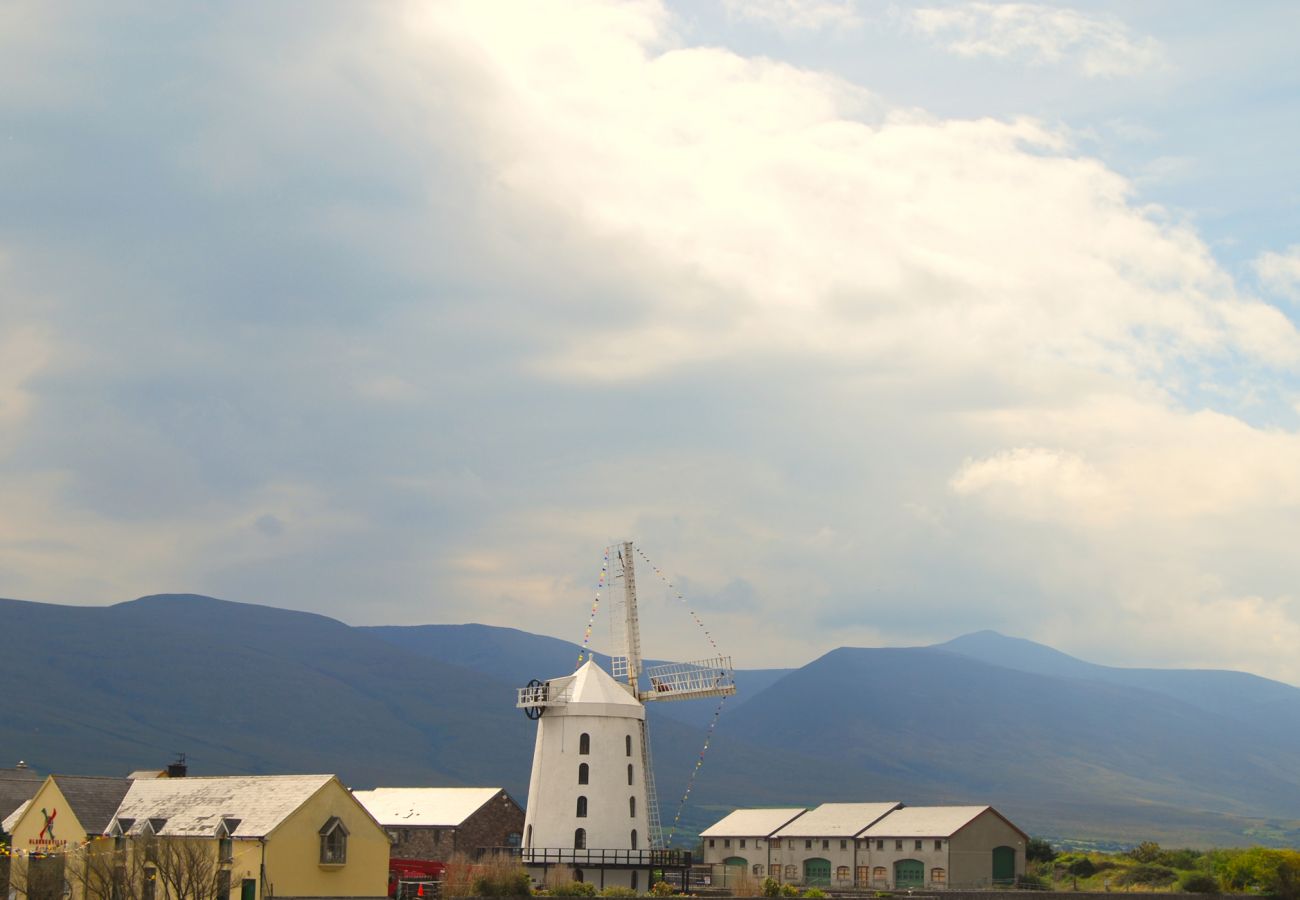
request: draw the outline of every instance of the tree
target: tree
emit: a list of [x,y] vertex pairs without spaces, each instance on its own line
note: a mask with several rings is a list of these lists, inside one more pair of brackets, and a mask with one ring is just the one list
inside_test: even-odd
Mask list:
[[1136,862],[1148,864],[1156,863],[1160,861],[1162,854],[1162,850],[1159,844],[1153,841],[1143,841],[1135,847],[1129,850],[1126,854]]
[[1056,859],[1058,854],[1047,839],[1030,838],[1026,846],[1026,859],[1031,862],[1050,862]]

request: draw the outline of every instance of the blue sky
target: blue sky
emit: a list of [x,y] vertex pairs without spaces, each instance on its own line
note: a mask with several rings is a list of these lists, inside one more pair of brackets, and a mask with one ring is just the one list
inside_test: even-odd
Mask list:
[[[485,621],[581,640],[605,544],[630,537],[675,581],[741,666],[797,664],[836,646],[928,643],[987,626],[1108,663],[1239,667],[1298,683],[1300,491],[1300,215],[1300,93],[1288,43],[1300,24],[1294,4],[870,3],[817,0],[478,3],[56,6],[14,3],[0,13],[0,596],[98,605],[169,590],[324,612],[356,624]],[[705,655],[672,591],[642,580],[649,654]]]

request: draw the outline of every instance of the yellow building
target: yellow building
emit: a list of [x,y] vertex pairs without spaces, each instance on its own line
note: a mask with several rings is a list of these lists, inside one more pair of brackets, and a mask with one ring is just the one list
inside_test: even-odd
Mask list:
[[[199,900],[260,900],[264,898],[386,898],[390,842],[387,833],[332,775],[193,777],[133,782],[107,831],[123,851],[129,852],[147,887],[151,876],[155,886],[144,891],[141,900],[162,900],[182,894],[196,894]],[[182,870],[189,868],[201,876],[202,883],[190,888]]]
[[80,900],[86,898],[87,863],[104,845],[103,835],[131,783],[127,778],[88,776],[49,775],[42,783],[30,800],[20,806],[5,820],[4,827],[10,832],[13,857],[10,862],[9,885],[11,893],[34,900],[56,900],[65,896]]
[[[73,803],[66,776],[51,776],[16,822],[14,847],[47,853],[62,876],[55,894],[53,877],[44,871],[56,867],[40,859],[20,860],[10,883],[21,900],[111,900],[255,900],[315,898],[386,898],[390,842],[387,834],[333,775],[94,779],[121,784],[116,801],[102,787],[99,804]],[[50,811],[57,808],[54,844],[38,833]]]

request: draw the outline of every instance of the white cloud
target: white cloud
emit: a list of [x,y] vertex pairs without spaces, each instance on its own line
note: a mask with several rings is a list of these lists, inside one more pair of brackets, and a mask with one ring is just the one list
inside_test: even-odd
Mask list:
[[[947,637],[965,626],[1028,631],[1047,597],[1056,620],[1095,622],[1063,635],[1080,643],[1122,629],[1136,653],[1182,602],[1201,631],[1219,612],[1231,619],[1222,647],[1246,647],[1247,628],[1294,623],[1295,431],[1247,424],[1244,411],[1292,402],[1300,337],[1279,310],[1241,295],[1195,231],[1133,201],[1131,183],[1072,145],[1068,132],[1030,119],[942,118],[893,106],[863,86],[778,61],[688,44],[658,3],[476,2],[355,8],[303,21],[252,7],[229,30],[155,42],[181,72],[139,117],[104,121],[59,107],[45,114],[94,124],[82,140],[33,147],[33,160],[85,153],[28,192],[45,209],[73,203],[69,174],[87,198],[63,228],[33,229],[12,253],[14,277],[58,297],[31,325],[60,350],[60,379],[11,375],[0,387],[22,410],[1,485],[13,517],[0,538],[0,592],[97,601],[172,587],[309,606],[355,621],[485,620],[580,637],[596,546],[632,535],[709,597],[742,582],[755,612],[719,607],[709,618],[758,664],[797,663],[838,643]],[[138,93],[145,75],[101,62],[90,23],[74,57],[108,69],[84,101],[92,111]],[[1055,38],[1017,37],[1032,58],[1102,52],[1111,33],[1067,17]],[[95,167],[118,144],[142,153],[141,176]],[[654,616],[646,627],[665,646],[681,622]],[[1258,665],[1290,674],[1291,655],[1273,647]],[[133,204],[108,221],[109,199],[130,188]],[[781,629],[793,597],[809,615]],[[1203,663],[1239,658],[1205,645]]]
[[1255,271],[1263,286],[1269,291],[1293,301],[1300,301],[1300,245],[1294,245],[1282,253],[1271,251],[1261,254],[1254,262]]
[[862,19],[858,12],[856,0],[722,0],[729,17],[750,21],[780,31],[816,31],[824,29],[845,29],[860,26]]
[[1153,38],[1134,37],[1122,22],[1112,17],[1086,14],[1074,9],[1027,3],[966,2],[944,7],[932,7],[915,10],[911,16],[912,23],[923,33],[940,42],[950,51],[960,56],[1023,59],[1034,65],[1062,63],[1074,59],[1083,73],[1091,78],[1135,74],[1160,64],[1163,54],[1161,46]]

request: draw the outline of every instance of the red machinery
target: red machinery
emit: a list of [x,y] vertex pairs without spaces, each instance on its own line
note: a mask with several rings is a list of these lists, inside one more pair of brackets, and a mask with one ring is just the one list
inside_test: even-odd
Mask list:
[[445,863],[436,861],[394,858],[390,860],[388,886],[388,896],[397,900],[409,900],[407,898],[436,897],[446,868]]

